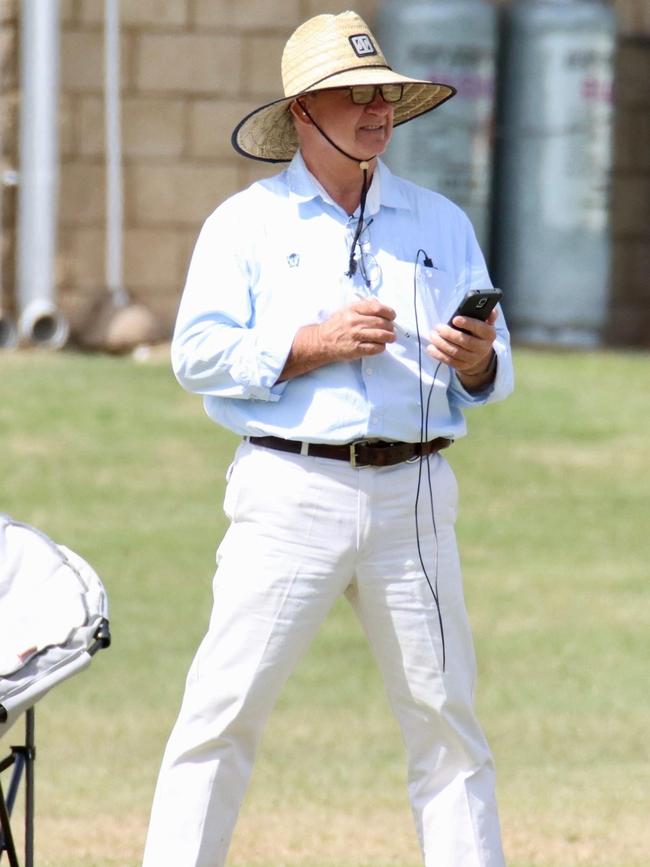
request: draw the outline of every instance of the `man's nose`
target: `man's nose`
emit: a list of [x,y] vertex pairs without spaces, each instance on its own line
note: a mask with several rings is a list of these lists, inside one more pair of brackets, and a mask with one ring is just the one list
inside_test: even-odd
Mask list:
[[367,104],[366,108],[373,111],[378,111],[383,112],[390,107],[390,104],[385,101],[381,92],[381,88],[377,87],[374,94],[373,100]]

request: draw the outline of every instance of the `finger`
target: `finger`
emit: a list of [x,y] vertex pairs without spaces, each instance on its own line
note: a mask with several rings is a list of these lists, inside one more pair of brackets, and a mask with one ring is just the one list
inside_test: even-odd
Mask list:
[[451,324],[455,330],[465,332],[485,340],[494,340],[496,335],[496,331],[489,319],[485,322],[471,317],[463,316],[455,316]]
[[427,347],[427,351],[430,356],[457,369],[469,368],[474,367],[489,354],[491,344],[463,334],[454,329],[446,328],[452,335],[453,339],[447,339],[442,333],[433,332],[431,344]]
[[352,309],[360,313],[367,315],[374,315],[391,321],[395,319],[396,313],[394,309],[383,304],[375,298],[362,299],[352,304]]
[[385,344],[394,342],[396,338],[394,332],[378,328],[365,328],[358,334],[358,344],[366,342],[379,343]]
[[437,341],[434,345],[438,352],[445,356],[450,362],[462,362],[468,360],[471,356],[467,349],[455,341],[447,340],[443,337]]
[[370,342],[360,343],[358,348],[360,355],[366,356],[377,355],[385,351],[386,345],[383,343]]
[[472,368],[476,366],[478,362],[475,356],[470,356],[460,352],[457,348],[451,347],[448,351],[443,348],[436,347],[432,343],[425,350],[430,357],[437,361],[445,364],[451,368],[461,371],[465,369]]
[[365,316],[360,319],[358,324],[362,328],[369,328],[381,330],[393,334],[395,329],[392,321],[378,316]]
[[478,348],[482,343],[476,336],[463,330],[454,326],[444,325],[439,325],[434,333],[435,338],[439,345],[444,344],[445,348],[454,347],[470,350]]

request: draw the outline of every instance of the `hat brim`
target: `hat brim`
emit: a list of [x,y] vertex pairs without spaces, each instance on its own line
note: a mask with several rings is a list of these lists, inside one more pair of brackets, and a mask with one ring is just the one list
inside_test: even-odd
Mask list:
[[271,102],[259,107],[242,119],[233,132],[231,140],[234,149],[243,156],[271,163],[286,162],[292,159],[298,148],[298,140],[289,107],[296,98],[309,93],[364,84],[383,84],[398,83],[404,86],[403,99],[394,107],[394,126],[398,126],[432,110],[451,98],[456,92],[455,88],[445,84],[409,78],[394,72],[388,68],[376,66],[345,71],[329,77],[306,90]]

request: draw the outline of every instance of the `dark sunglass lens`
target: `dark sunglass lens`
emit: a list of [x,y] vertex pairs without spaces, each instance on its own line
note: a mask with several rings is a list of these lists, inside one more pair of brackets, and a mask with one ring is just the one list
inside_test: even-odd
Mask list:
[[351,95],[353,103],[362,105],[363,104],[368,104],[374,100],[375,87],[371,85],[365,86],[356,86],[351,88]]
[[388,103],[395,103],[401,100],[403,93],[403,86],[398,84],[390,84],[381,86],[381,91],[383,99]]

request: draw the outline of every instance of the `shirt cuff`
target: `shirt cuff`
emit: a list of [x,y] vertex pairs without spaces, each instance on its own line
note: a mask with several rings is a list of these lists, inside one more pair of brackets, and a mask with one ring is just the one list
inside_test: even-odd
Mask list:
[[458,405],[466,407],[480,405],[492,400],[497,400],[506,395],[512,389],[509,385],[511,365],[508,359],[508,349],[497,339],[493,345],[496,361],[495,378],[482,389],[470,392],[463,385],[456,371],[452,369],[452,383],[451,387],[456,396]]
[[257,327],[253,329],[250,352],[230,371],[235,380],[243,384],[248,398],[253,399],[271,401],[279,400],[288,383],[277,381],[283,370],[297,330],[294,324],[284,324],[279,327],[276,321],[272,327]]

